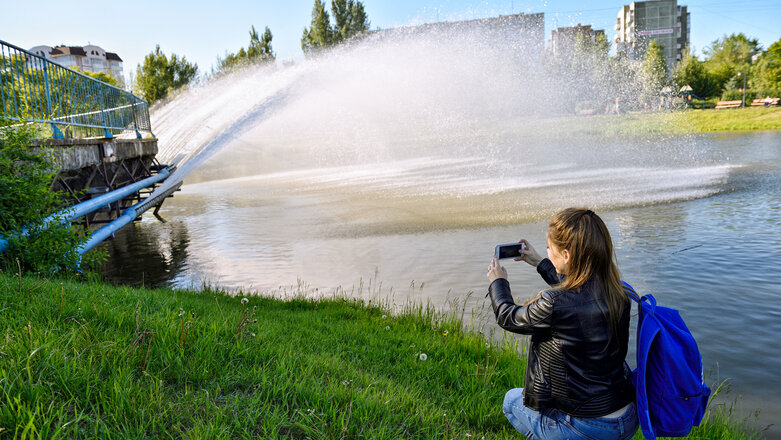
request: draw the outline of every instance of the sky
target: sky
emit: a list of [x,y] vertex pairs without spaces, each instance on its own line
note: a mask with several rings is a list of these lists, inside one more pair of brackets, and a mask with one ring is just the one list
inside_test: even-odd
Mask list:
[[[28,49],[37,45],[78,45],[95,44],[108,51],[117,53],[123,60],[125,76],[158,44],[165,54],[175,53],[197,63],[201,73],[210,71],[218,57],[248,45],[250,28],[253,24],[260,32],[268,25],[273,34],[272,47],[278,59],[302,59],[300,40],[304,27],[309,27],[314,0],[232,0],[210,1],[195,0],[73,1],[68,2],[43,0],[30,3],[16,0],[0,0],[0,40]],[[386,28],[439,21],[453,21],[519,13],[545,13],[546,29],[546,42],[555,27],[582,24],[605,30],[611,42],[615,35],[614,24],[622,1],[594,0],[587,2],[575,0],[512,0],[490,1],[455,0],[362,0],[373,28]],[[781,38],[781,2],[774,0],[679,0],[679,4],[687,5],[691,14],[691,45],[698,55],[715,40],[729,34],[741,32],[758,40],[764,49]]]

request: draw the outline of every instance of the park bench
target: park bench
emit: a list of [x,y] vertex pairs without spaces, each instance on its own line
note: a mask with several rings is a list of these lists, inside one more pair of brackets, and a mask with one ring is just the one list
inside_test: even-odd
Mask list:
[[[766,98],[758,98],[753,100],[751,106],[764,106],[766,103]],[[768,105],[772,106],[776,106],[779,105],[779,100],[780,102],[781,98],[770,98],[770,101]]]
[[735,100],[733,101],[719,101],[716,106],[715,108],[717,109],[730,108],[734,108],[741,107],[743,101],[739,100]]

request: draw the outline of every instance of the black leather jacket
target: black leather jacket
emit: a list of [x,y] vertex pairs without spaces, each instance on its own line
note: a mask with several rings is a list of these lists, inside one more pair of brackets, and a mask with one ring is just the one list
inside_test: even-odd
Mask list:
[[[629,336],[630,306],[625,307],[621,317],[618,337],[608,348],[609,324],[598,304],[600,287],[597,279],[592,279],[577,291],[550,289],[543,292],[540,299],[528,306],[515,306],[507,279],[499,278],[488,287],[493,309],[500,327],[511,332],[531,335],[525,376],[524,405],[537,411],[554,408],[576,417],[600,417],[611,413],[634,401],[635,392],[631,382],[631,372],[625,361]],[[561,281],[549,259],[543,259],[536,269],[549,285],[556,285]],[[602,309],[607,310],[607,306],[602,302]]]

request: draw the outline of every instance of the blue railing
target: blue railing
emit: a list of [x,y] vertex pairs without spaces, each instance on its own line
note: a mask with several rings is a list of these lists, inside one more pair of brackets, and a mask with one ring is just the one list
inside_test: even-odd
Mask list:
[[152,134],[147,101],[121,89],[60,65],[44,57],[0,40],[0,118],[23,123],[49,124],[54,138],[69,137],[73,138],[99,136],[110,138],[125,131],[135,131],[135,135],[140,138],[142,131]]

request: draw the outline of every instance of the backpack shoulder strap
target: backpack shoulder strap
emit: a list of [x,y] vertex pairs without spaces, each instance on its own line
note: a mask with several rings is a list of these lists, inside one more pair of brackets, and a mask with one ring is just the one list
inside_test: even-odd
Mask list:
[[649,303],[651,308],[647,310],[651,315],[655,311],[656,305],[656,301],[653,295],[649,294],[641,296],[626,282],[622,280],[622,285],[627,296],[631,298],[635,302],[638,304],[639,309],[642,309],[642,303],[645,301]]
[[642,300],[640,297],[632,287],[632,286],[628,284],[628,283],[622,280],[621,282],[625,292],[632,300],[639,304],[640,304]]

